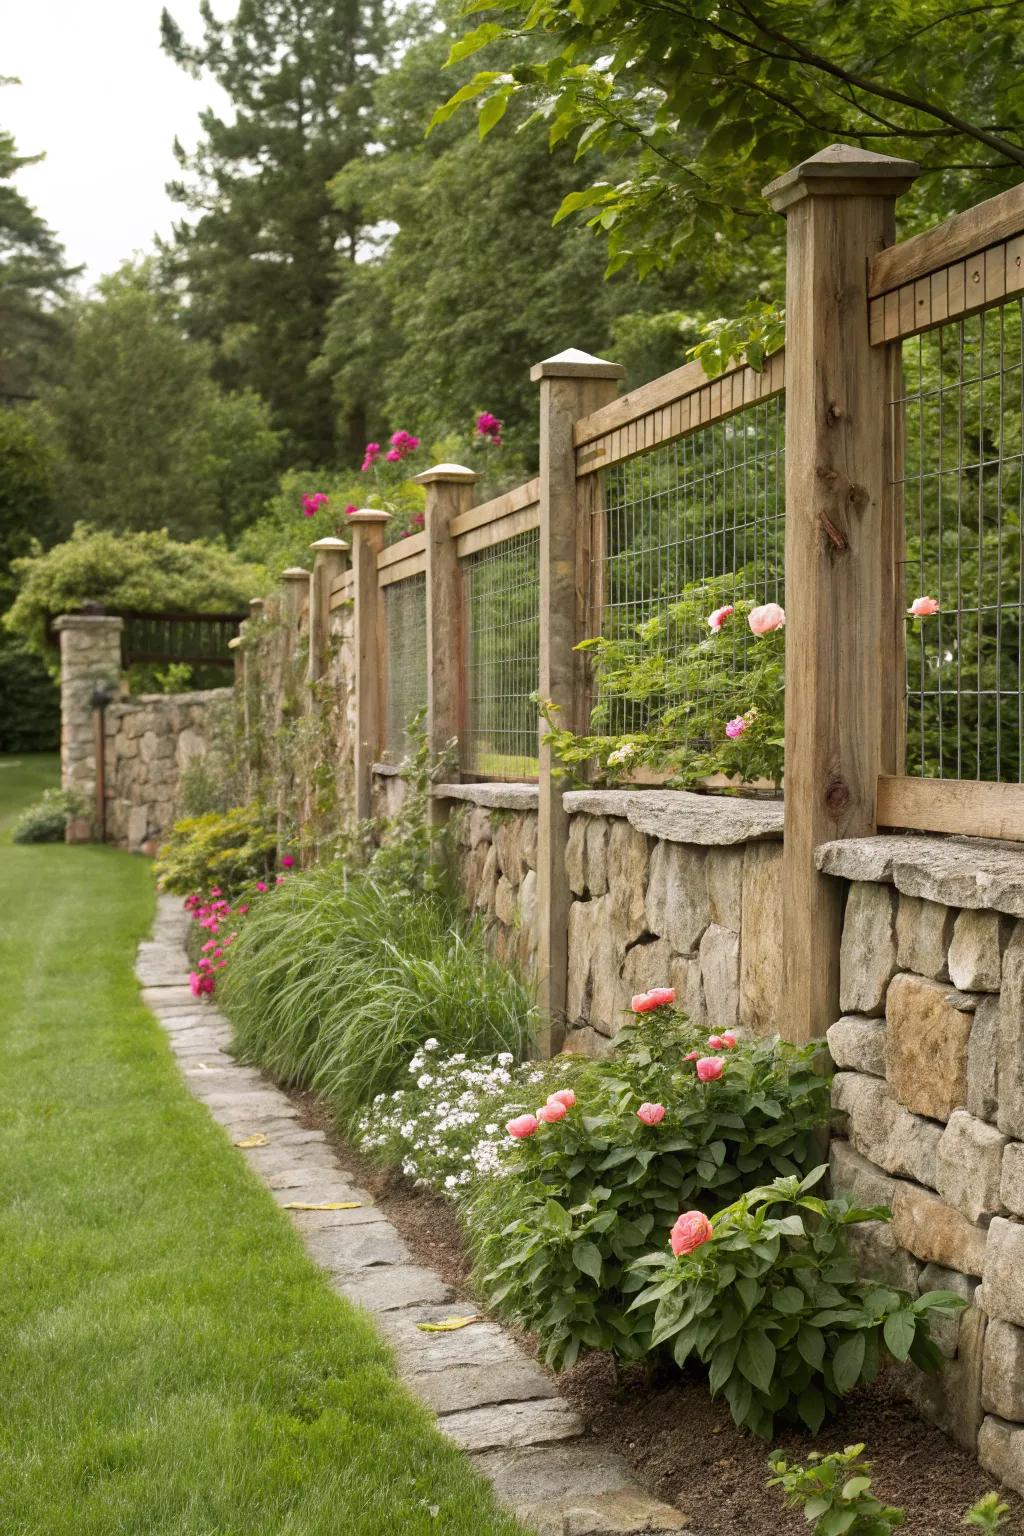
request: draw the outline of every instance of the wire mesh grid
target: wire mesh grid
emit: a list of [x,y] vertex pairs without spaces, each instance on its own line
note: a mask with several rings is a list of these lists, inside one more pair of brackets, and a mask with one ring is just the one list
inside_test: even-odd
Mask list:
[[409,726],[427,705],[426,632],[426,576],[421,573],[383,588],[387,644],[387,705],[383,759],[390,762],[399,762],[410,752]]
[[539,682],[539,532],[534,529],[467,557],[463,564],[466,624],[467,670],[467,717],[464,744],[464,767],[469,771],[487,778],[520,779],[537,777],[538,712],[532,699]]
[[[781,602],[784,588],[784,397],[780,394],[650,452],[629,459],[604,472],[606,535],[600,578],[603,594],[601,633],[611,639],[634,638],[644,623],[673,606],[695,598],[692,617],[675,620],[669,645],[661,636],[657,648],[668,656],[708,634],[705,617],[714,607],[740,600]],[[674,693],[639,699],[599,694],[594,720],[609,735],[644,731],[663,708],[684,703],[686,695]],[[722,631],[720,647],[731,648],[734,670],[744,672],[752,639],[746,625],[733,625]]]
[[903,343],[903,385],[894,402],[894,440],[904,459],[895,465],[894,480],[902,486],[906,529],[906,588],[908,605],[921,596],[938,601],[938,611],[923,618],[907,618],[907,772],[914,776],[1021,782],[1024,709],[1021,692],[1022,598],[1021,541],[1024,346],[1020,299],[922,334]]

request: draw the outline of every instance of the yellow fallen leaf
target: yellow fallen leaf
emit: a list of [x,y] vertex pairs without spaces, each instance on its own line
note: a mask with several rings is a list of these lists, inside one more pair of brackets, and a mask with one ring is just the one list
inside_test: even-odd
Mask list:
[[439,1322],[421,1322],[417,1324],[419,1330],[427,1332],[444,1332],[457,1330],[481,1320],[479,1314],[462,1317],[451,1317]]
[[283,1209],[306,1211],[323,1211],[346,1210],[362,1208],[362,1203],[353,1201],[312,1203],[292,1201],[284,1204]]
[[236,1147],[246,1149],[267,1145],[269,1138],[263,1133],[256,1133],[235,1141],[233,1144]]

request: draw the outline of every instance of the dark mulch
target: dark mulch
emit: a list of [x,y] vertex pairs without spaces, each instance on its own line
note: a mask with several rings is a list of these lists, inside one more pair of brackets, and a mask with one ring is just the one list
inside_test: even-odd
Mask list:
[[[724,1403],[710,1399],[703,1379],[695,1373],[653,1379],[640,1367],[617,1371],[608,1356],[591,1356],[556,1381],[594,1435],[604,1439],[629,1460],[644,1485],[686,1514],[695,1536],[806,1536],[808,1528],[800,1512],[785,1509],[777,1491],[765,1489],[767,1446],[734,1426]],[[789,1458],[804,1460],[811,1449],[826,1452],[863,1442],[873,1466],[874,1490],[882,1499],[905,1509],[907,1536],[964,1536],[963,1513],[995,1485],[974,1459],[916,1413],[885,1378],[847,1398],[838,1417],[817,1437],[783,1431],[776,1443]],[[374,1195],[420,1262],[432,1267],[467,1300],[473,1300],[468,1283],[469,1266],[455,1212],[449,1202],[414,1189],[401,1175],[382,1170],[345,1141],[314,1095],[293,1094],[306,1122],[327,1132],[345,1164]],[[1024,1500],[1005,1492],[1012,1515],[1004,1536],[1024,1536]]]

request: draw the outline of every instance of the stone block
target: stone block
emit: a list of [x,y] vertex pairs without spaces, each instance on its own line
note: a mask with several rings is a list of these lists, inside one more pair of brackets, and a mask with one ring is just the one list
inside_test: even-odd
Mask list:
[[846,1139],[834,1138],[831,1143],[829,1153],[831,1188],[835,1196],[846,1198],[852,1203],[863,1207],[884,1206],[891,1207],[897,1181],[886,1175],[880,1168],[857,1152]]
[[129,846],[134,849],[139,848],[146,839],[149,828],[149,809],[147,805],[134,805],[128,815],[127,836]]
[[613,1041],[606,1035],[602,1034],[588,1025],[581,1025],[568,1031],[563,1041],[562,1051],[567,1054],[577,1054],[592,1059],[600,1059],[608,1056],[614,1049]]
[[520,933],[520,962],[525,965],[536,948],[537,891],[537,876],[535,870],[528,868],[519,889],[518,896],[519,927]]
[[[978,1281],[957,1271],[935,1264],[927,1264],[921,1271],[919,1279],[919,1294],[931,1291],[951,1291],[962,1298],[970,1307],[979,1288]],[[929,1312],[930,1336],[947,1358],[954,1358],[958,1349],[961,1322],[967,1313],[963,1312],[955,1315],[941,1315]]]
[[710,919],[712,923],[739,933],[742,925],[742,891],[744,852],[743,847],[733,848],[709,848],[705,867]]
[[636,944],[627,951],[620,972],[620,984],[617,991],[613,1012],[615,1029],[620,1025],[633,995],[650,990],[654,987],[670,985],[671,948],[664,939],[659,939],[646,943]]
[[1024,1327],[1024,1225],[996,1216],[989,1227],[983,1274],[984,1302],[985,1309],[990,1317],[1008,1321]]
[[646,836],[624,821],[616,821],[611,827],[608,839],[608,892],[605,900],[612,918],[613,941],[616,947],[616,964],[620,963],[627,947],[649,931],[658,932],[647,923],[645,901],[648,884],[649,850]]
[[977,1444],[977,1457],[981,1466],[1001,1483],[1024,1494],[1024,1427],[1006,1421],[992,1415],[987,1415],[982,1422]]
[[1024,922],[1015,925],[1004,953],[999,1004],[998,1098],[997,1125],[1008,1134],[1024,1141]]
[[475,907],[480,911],[493,912],[497,883],[497,859],[493,845],[481,842],[478,847],[487,849],[480,872],[479,882],[476,889],[474,901]]
[[573,902],[569,908],[568,929],[567,1019],[572,1024],[589,1024],[610,1036],[622,1021],[614,1016],[619,993],[621,959],[625,945],[616,927],[616,914],[611,895]]
[[975,1453],[983,1416],[980,1401],[984,1344],[988,1321],[977,1308],[969,1308],[961,1317],[957,1359],[947,1361],[939,1375],[921,1372],[909,1362],[897,1368],[896,1372],[910,1399],[926,1417],[935,1422],[962,1447],[971,1454]]
[[948,979],[947,955],[953,932],[954,912],[947,906],[915,896],[899,895],[896,920],[897,954],[897,968],[935,979]]
[[566,872],[570,890],[573,895],[582,897],[588,894],[585,865],[586,833],[589,818],[585,815],[577,815],[570,818],[565,854]]
[[[496,1403],[549,1399],[556,1396],[557,1389],[534,1362],[525,1359],[519,1364],[507,1362],[498,1373],[484,1366],[462,1366],[443,1371],[429,1371],[405,1377],[407,1385],[436,1415],[443,1415]],[[344,1292],[352,1299],[358,1299],[350,1286]]]
[[1006,917],[996,912],[979,910],[964,910],[956,917],[948,957],[949,975],[954,985],[965,991],[998,992],[1001,982],[1002,955],[1012,925]]
[[885,1078],[886,1071],[886,1035],[885,1026],[882,1020],[845,1015],[827,1030],[827,1040],[832,1058],[837,1068],[854,1070]]
[[975,1009],[968,1050],[967,1077],[967,1108],[975,1117],[991,1122],[996,1120],[998,1112],[998,1073],[1000,1042],[1000,1000],[998,996],[983,997]]
[[492,830],[490,816],[488,809],[482,806],[474,806],[470,812],[469,821],[469,838],[470,846],[474,848],[481,843],[492,843]]
[[495,914],[499,921],[508,927],[512,927],[516,923],[518,912],[516,900],[516,888],[509,879],[502,875],[497,880],[495,895]]
[[740,942],[739,933],[713,923],[704,931],[699,948],[699,961],[707,1021],[712,1028],[718,1030],[735,1028],[739,1022]]
[[973,1016],[951,1006],[945,998],[949,988],[936,981],[901,972],[891,981],[886,998],[887,1043],[887,1079],[897,1099],[911,1111],[945,1122],[954,1109],[967,1103],[967,1056]]
[[1024,1330],[1012,1323],[993,1318],[989,1323],[985,1341],[982,1388],[982,1408],[1006,1420],[1018,1422],[1024,1421]]
[[541,1445],[579,1438],[583,1432],[582,1422],[564,1399],[557,1396],[524,1401],[514,1401],[476,1407],[444,1414],[438,1419],[438,1428],[462,1449],[470,1453]]
[[695,956],[673,956],[670,965],[670,985],[675,989],[677,996],[677,1005],[684,1011],[691,1022],[699,1027],[707,1026],[708,1019],[699,954]]
[[934,1187],[938,1144],[941,1136],[941,1128],[925,1118],[912,1114],[897,1103],[886,1083],[875,1077],[840,1071],[833,1079],[832,1099],[834,1108],[847,1115],[849,1122],[849,1138],[856,1150],[889,1173],[911,1178],[922,1184]]
[[1001,1205],[1008,1211],[1016,1216],[1024,1217],[1024,1144],[1012,1141],[1006,1144],[1003,1154],[999,1195]]
[[[647,925],[650,931],[666,939],[675,951],[684,954],[695,953],[710,919],[705,872],[706,850],[682,844],[659,842],[655,846],[650,865],[650,876],[646,904]],[[616,885],[621,877],[613,856],[609,861]]]
[[493,836],[499,871],[512,885],[518,887],[529,868],[526,856],[528,836],[523,817],[513,814],[509,814],[498,819],[493,826]]
[[1000,1186],[1004,1150],[1008,1139],[992,1126],[963,1110],[954,1110],[939,1141],[936,1168],[936,1188],[943,1199],[975,1224],[985,1224],[1002,1209]]
[[585,840],[585,877],[588,889],[593,896],[605,894],[608,889],[608,844],[610,832],[610,824],[606,818],[587,815],[581,818],[586,823]]
[[741,1024],[760,1034],[774,1033],[778,1028],[781,1014],[782,972],[782,950],[779,929],[782,900],[782,848],[776,844],[752,844],[745,849],[743,874],[740,997],[739,1015]]
[[884,1012],[887,987],[896,969],[896,935],[895,930],[896,894],[890,885],[856,881],[850,888],[845,910],[840,951],[840,1005],[844,1012],[878,1016]]
[[897,1185],[893,1200],[893,1234],[898,1242],[921,1260],[938,1264],[965,1274],[981,1276],[985,1262],[986,1231],[968,1221],[963,1215],[930,1191],[913,1184],[902,1182]]
[[919,1278],[922,1266],[897,1240],[889,1223],[885,1221],[872,1221],[848,1225],[845,1229],[846,1240],[852,1258],[856,1262],[858,1274],[864,1279],[877,1281],[907,1292],[914,1297],[918,1294]]

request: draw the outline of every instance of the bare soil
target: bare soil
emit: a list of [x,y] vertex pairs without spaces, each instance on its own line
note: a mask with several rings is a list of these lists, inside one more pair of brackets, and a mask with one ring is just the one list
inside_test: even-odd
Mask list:
[[[592,1355],[555,1380],[594,1436],[603,1439],[628,1459],[643,1485],[684,1512],[696,1536],[807,1536],[802,1512],[785,1509],[777,1490],[766,1488],[768,1446],[733,1424],[725,1403],[711,1398],[699,1373],[653,1374],[642,1368],[617,1369],[608,1356]],[[861,1443],[873,1467],[874,1492],[886,1502],[906,1509],[906,1536],[964,1536],[963,1513],[995,1484],[973,1459],[936,1428],[921,1419],[895,1386],[884,1378],[849,1395],[836,1419],[817,1436],[783,1431],[775,1443],[792,1460]],[[346,1141],[314,1095],[292,1094],[307,1124],[325,1130],[347,1168],[370,1190],[420,1262],[431,1267],[465,1299],[477,1304],[468,1282],[469,1264],[454,1207],[442,1198],[414,1189],[402,1175],[381,1169]],[[1011,1514],[1003,1536],[1024,1536],[1024,1501],[1005,1491]]]

